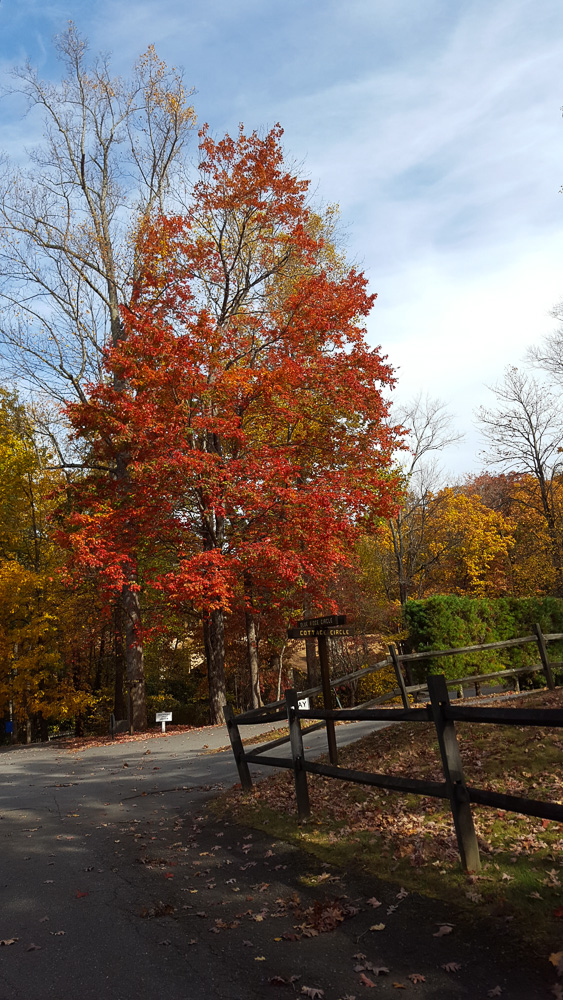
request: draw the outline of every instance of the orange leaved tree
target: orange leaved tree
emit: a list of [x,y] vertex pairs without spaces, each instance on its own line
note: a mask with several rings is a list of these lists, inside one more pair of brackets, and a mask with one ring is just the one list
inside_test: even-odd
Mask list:
[[391,464],[399,430],[389,426],[383,392],[393,384],[392,372],[379,353],[365,344],[363,323],[376,297],[367,293],[365,276],[335,259],[306,200],[308,184],[286,170],[281,147],[281,130],[278,126],[263,137],[243,134],[216,142],[202,131],[199,175],[185,216],[146,218],[137,238],[142,267],[131,306],[121,312],[126,335],[105,353],[106,378],[91,387],[88,400],[67,408],[77,435],[89,438],[99,466],[112,467],[117,455],[127,456],[127,477],[92,475],[73,487],[73,511],[67,519],[67,539],[77,566],[95,567],[108,587],[117,590],[134,577],[142,586],[161,589],[172,604],[202,615],[212,721],[219,721],[225,700],[224,643],[225,616],[242,600],[249,581],[274,602],[289,592],[321,598],[338,566],[346,561],[360,527],[395,510],[398,483]]

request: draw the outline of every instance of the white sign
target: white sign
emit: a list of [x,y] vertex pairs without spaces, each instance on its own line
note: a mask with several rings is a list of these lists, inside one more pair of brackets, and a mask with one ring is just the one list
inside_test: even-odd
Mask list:
[[298,700],[298,710],[306,711],[310,710],[310,702],[309,697]]
[[161,729],[162,733],[166,733],[166,722],[172,722],[172,712],[157,712],[156,715],[156,721],[161,723]]

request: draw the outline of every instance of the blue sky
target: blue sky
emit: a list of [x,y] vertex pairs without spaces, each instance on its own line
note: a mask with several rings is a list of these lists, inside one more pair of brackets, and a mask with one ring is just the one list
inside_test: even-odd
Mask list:
[[[249,130],[282,122],[287,152],[310,178],[320,200],[340,203],[349,256],[364,268],[379,298],[369,322],[370,341],[381,344],[399,374],[398,399],[405,400],[420,390],[445,399],[467,436],[465,444],[445,456],[445,465],[454,475],[479,470],[478,439],[472,427],[472,410],[490,399],[486,386],[501,377],[504,365],[518,363],[526,349],[554,326],[548,311],[563,297],[563,147],[563,4],[558,0],[296,0],[148,0],[93,3],[4,0],[0,6],[0,77],[29,57],[43,77],[59,78],[51,39],[71,18],[89,39],[92,51],[111,51],[114,70],[126,74],[137,55],[153,42],[164,61],[184,68],[187,82],[196,87],[195,106],[200,122],[208,121],[214,134],[235,130],[241,120]],[[2,146],[17,156],[33,136],[33,122],[23,121],[16,101],[0,103]]]

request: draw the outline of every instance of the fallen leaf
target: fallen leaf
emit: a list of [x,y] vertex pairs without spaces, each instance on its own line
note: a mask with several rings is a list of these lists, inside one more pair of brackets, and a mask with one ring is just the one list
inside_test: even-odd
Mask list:
[[383,923],[378,923],[380,924],[375,924],[371,926],[370,926],[369,930],[372,931],[380,931],[384,930],[386,925]]
[[550,963],[556,967],[559,976],[563,975],[563,951],[553,952],[555,953],[550,954],[549,959]]
[[321,989],[312,987],[302,986],[301,993],[307,996],[312,1000],[322,1000],[322,997],[324,997],[324,991]]
[[501,996],[501,995],[503,991],[501,987],[500,986],[496,986],[495,988],[489,991],[488,990],[487,996],[490,997],[496,997]]
[[448,924],[440,925],[438,931],[433,934],[434,937],[441,937],[447,935],[451,933],[453,929],[453,925]]
[[33,943],[31,943],[26,949],[27,953],[28,952],[36,950],[41,950],[41,946],[39,946]]
[[255,961],[266,961],[265,956],[255,956]]
[[88,892],[82,892],[78,890],[76,892],[76,897],[77,899],[84,898],[87,896],[88,896]]
[[417,973],[411,973],[413,974],[409,974],[407,978],[413,982],[415,984],[423,982],[425,982],[425,976]]
[[442,965],[442,969],[449,973],[453,973],[458,971],[462,968],[461,964],[454,962],[450,962]]
[[563,906],[558,906],[553,912],[554,916],[558,918],[563,918]]
[[361,964],[354,967],[354,971],[358,973],[366,971],[370,971],[376,976],[389,974],[390,970],[386,967],[380,967],[373,965],[373,963],[367,961],[363,964]]
[[391,985],[393,985],[393,988],[400,989],[404,989],[408,988],[404,984],[397,982],[395,982]]
[[8,946],[12,945],[20,939],[16,937],[15,938],[7,939],[0,940],[0,946]]
[[361,984],[367,988],[374,988],[376,984],[368,977],[363,973],[361,973],[360,978]]
[[65,931],[64,930],[60,930],[55,932],[51,931],[50,934],[54,936],[63,936],[65,935]]
[[370,905],[375,908],[379,907],[383,904],[374,897],[371,898],[367,900],[367,904]]

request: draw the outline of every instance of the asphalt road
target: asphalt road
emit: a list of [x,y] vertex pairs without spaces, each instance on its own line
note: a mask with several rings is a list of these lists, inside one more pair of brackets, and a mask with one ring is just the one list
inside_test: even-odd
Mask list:
[[[224,728],[211,729],[72,752],[54,744],[0,750],[0,1000],[94,1000],[106,996],[121,1000],[138,1000],[163,994],[169,1000],[205,997],[214,1000],[239,1000],[300,994],[303,988],[323,990],[325,1000],[364,995],[356,954],[386,970],[376,976],[376,989],[390,995],[402,987],[423,998],[480,998],[499,988],[505,1000],[532,1000],[549,997],[547,970],[520,966],[507,934],[498,941],[465,928],[442,905],[411,895],[398,898],[397,887],[340,876],[295,849],[206,816],[207,800],[238,780],[231,753],[208,753],[228,743]],[[299,892],[303,908],[323,905],[328,896],[346,900],[356,912],[329,933],[292,940],[300,912],[290,900]],[[377,895],[385,909],[386,934],[369,933],[375,912],[367,901]],[[349,742],[374,724],[338,727],[338,743]],[[311,755],[325,751],[325,734],[319,731],[305,741]],[[304,885],[300,878],[313,870],[321,877],[318,886]],[[447,921],[454,924],[451,935],[435,938],[435,930]],[[448,973],[442,967],[452,961],[461,966],[460,972]],[[253,774],[263,777],[270,769],[251,767]]]

